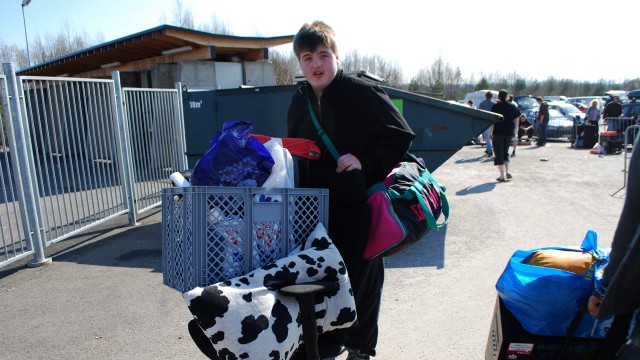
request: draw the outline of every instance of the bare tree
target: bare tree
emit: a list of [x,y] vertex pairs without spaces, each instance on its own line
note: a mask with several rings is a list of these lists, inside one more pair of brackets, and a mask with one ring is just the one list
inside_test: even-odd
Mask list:
[[396,64],[386,60],[377,54],[371,55],[362,55],[356,51],[353,51],[346,54],[341,61],[341,67],[346,71],[367,71],[367,72],[383,79],[383,83],[386,85],[397,87],[401,86],[404,80],[404,76],[400,67]]
[[60,57],[86,48],[97,43],[82,33],[77,32],[73,30],[71,24],[66,20],[58,34],[46,34],[44,38],[40,36],[36,37],[33,45],[30,50],[30,56],[33,63],[40,63],[45,62],[53,58]]
[[200,26],[199,30],[216,34],[227,35],[232,35],[232,32],[226,22],[219,17],[215,14],[213,14],[210,23],[206,23]]
[[184,28],[195,29],[194,21],[193,18],[193,14],[190,8],[185,8],[181,0],[176,0],[174,4],[172,24]]
[[[9,45],[0,40],[0,63],[14,63],[17,69],[24,68],[28,66],[28,59],[26,51],[16,45]],[[2,67],[0,67],[0,74],[4,73]]]
[[289,52],[273,51],[270,52],[270,60],[273,65],[277,85],[287,85],[295,83],[295,76],[301,72],[298,61],[291,49]]
[[449,63],[445,63],[441,56],[429,67],[420,69],[414,79],[420,90],[432,93],[441,93],[445,99],[457,99],[460,95],[458,91],[463,82],[461,70],[458,67],[454,68]]

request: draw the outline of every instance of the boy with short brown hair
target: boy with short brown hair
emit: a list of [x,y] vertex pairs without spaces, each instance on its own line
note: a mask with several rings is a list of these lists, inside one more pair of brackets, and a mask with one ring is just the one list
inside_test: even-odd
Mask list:
[[[318,341],[321,359],[331,359],[346,348],[349,352],[348,360],[367,359],[375,355],[378,331],[378,320],[384,275],[384,266],[382,257],[364,260],[363,255],[369,233],[370,221],[370,209],[367,203],[367,189],[374,184],[383,180],[403,158],[415,136],[403,117],[380,86],[356,77],[348,76],[338,67],[339,56],[334,30],[320,20],[309,24],[304,24],[295,37],[293,47],[307,81],[293,95],[288,114],[288,136],[315,140],[322,151],[322,158],[309,161],[309,181],[301,187],[329,188],[329,235],[343,257],[351,282],[356,303],[358,322],[355,327],[345,330],[335,330],[320,335]],[[334,158],[323,141],[311,117],[312,111],[339,154]],[[299,350],[297,355],[302,356],[305,350]]]

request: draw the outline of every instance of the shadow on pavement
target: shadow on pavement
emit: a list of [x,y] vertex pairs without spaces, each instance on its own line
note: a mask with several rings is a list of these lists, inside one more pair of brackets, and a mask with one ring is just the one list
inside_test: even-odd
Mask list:
[[[162,272],[162,223],[150,219],[146,225],[143,218],[138,220],[141,225],[133,227],[127,224],[125,215],[120,219],[84,232],[78,235],[51,245],[45,248],[45,256],[56,262],[71,262],[80,264],[101,266],[139,268],[147,268],[154,272]],[[7,266],[0,271],[0,279],[22,270],[29,271],[26,265],[34,256],[29,256]],[[160,209],[147,215],[148,217],[158,213]]]
[[455,195],[457,196],[461,196],[475,194],[483,193],[491,191],[495,188],[496,184],[497,183],[494,182],[490,183],[486,183],[475,186],[468,187],[458,191]]
[[114,267],[147,268],[155,272],[162,272],[162,245],[161,222],[129,228],[120,233],[102,240],[61,252],[52,256],[54,262],[72,262],[80,264]]
[[439,230],[431,230],[425,237],[406,249],[385,258],[385,268],[402,268],[425,267],[436,267],[438,270],[444,268],[445,246],[445,242],[447,231],[447,225]]
[[486,157],[483,155],[482,155],[475,158],[462,159],[455,161],[456,164],[460,164],[476,162],[483,161]]

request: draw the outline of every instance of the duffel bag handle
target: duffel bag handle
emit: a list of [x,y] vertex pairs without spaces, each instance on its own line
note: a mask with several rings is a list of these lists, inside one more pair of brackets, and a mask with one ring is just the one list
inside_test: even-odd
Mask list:
[[[430,228],[440,229],[448,223],[449,213],[449,207],[448,200],[445,193],[446,189],[444,186],[439,184],[421,160],[414,154],[407,152],[405,155],[405,161],[410,161],[418,164],[422,171],[420,178],[417,179],[420,185],[418,186],[414,184],[411,190],[413,194],[418,200],[423,208],[423,210],[427,216],[427,222]],[[444,220],[441,224],[438,224],[431,211],[429,206],[426,203],[420,194],[423,188],[428,185],[428,181],[438,190],[441,201],[441,210]],[[405,200],[411,200],[411,193],[405,193]]]
[[[390,198],[402,198],[410,202],[415,197],[420,204],[424,212],[426,221],[429,227],[435,229],[440,229],[448,223],[449,213],[449,207],[448,200],[445,193],[446,189],[437,182],[426,168],[424,168],[421,175],[404,194],[400,195],[397,191],[390,189],[388,191]],[[421,190],[430,183],[436,188],[440,196],[441,210],[444,219],[442,223],[438,224],[430,208],[421,195]]]
[[[421,175],[422,176],[416,180],[418,181],[411,186],[411,192],[404,193],[403,197],[408,200],[413,196],[417,198],[423,209],[426,215],[427,222],[430,228],[439,229],[448,224],[449,212],[449,207],[448,200],[445,193],[446,189],[435,180],[428,170],[425,169]],[[423,188],[428,185],[428,180],[439,192],[441,204],[441,211],[444,218],[442,223],[438,224],[430,208],[421,194]]]

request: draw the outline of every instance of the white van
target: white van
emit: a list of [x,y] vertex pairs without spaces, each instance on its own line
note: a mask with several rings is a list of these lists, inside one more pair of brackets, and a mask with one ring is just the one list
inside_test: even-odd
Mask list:
[[475,108],[479,108],[479,104],[486,99],[486,94],[487,92],[491,92],[494,96],[490,99],[495,103],[497,101],[498,97],[498,91],[494,90],[480,90],[478,91],[466,93],[463,103],[467,104],[468,99],[473,101],[473,105]]

